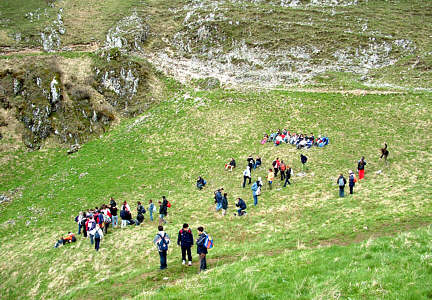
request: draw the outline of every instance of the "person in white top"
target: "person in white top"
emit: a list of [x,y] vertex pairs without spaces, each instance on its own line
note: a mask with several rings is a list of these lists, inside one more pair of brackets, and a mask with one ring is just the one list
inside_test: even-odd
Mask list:
[[243,183],[243,189],[245,186],[247,178],[248,180],[249,178],[249,183],[247,184],[251,184],[251,174],[249,166],[247,166],[243,173],[244,178]]

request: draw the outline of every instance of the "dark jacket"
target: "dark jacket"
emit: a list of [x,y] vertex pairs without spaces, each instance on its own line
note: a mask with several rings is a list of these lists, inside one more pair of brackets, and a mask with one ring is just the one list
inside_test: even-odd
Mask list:
[[204,244],[205,241],[207,236],[205,233],[201,233],[203,234],[200,234],[196,242],[197,246],[197,254],[207,254],[207,249]]
[[190,247],[194,244],[193,239],[193,235],[190,229],[184,230],[185,229],[181,229],[178,234],[177,244],[183,247]]
[[287,168],[286,173],[286,175],[285,175],[287,179],[290,179],[291,177],[291,168]]
[[112,206],[114,207],[110,207],[110,211],[112,215],[113,216],[117,216],[117,212],[118,210],[116,206]]
[[351,187],[355,186],[354,177],[354,175],[350,175],[349,178],[349,185],[350,187],[353,186]]
[[144,220],[144,215],[142,213],[138,213],[137,217],[137,221],[140,223],[142,223]]
[[367,164],[366,161],[362,160],[364,161],[361,160],[359,161],[358,162],[358,170],[364,170],[364,166]]
[[142,204],[138,206],[137,209],[137,213],[140,214],[138,213],[145,214],[146,212],[146,211],[143,205]]
[[159,209],[159,213],[165,215],[167,215],[167,210],[168,200],[164,199]]
[[307,162],[307,157],[302,154],[301,155],[301,163],[304,164]]
[[234,159],[230,161],[229,165],[233,166],[231,167],[236,167],[236,163]]
[[224,196],[223,195],[222,202],[222,209],[226,210],[228,206],[228,201],[226,197]]
[[238,207],[242,210],[245,210],[247,208],[246,204],[243,199],[240,198],[237,204],[235,205]]

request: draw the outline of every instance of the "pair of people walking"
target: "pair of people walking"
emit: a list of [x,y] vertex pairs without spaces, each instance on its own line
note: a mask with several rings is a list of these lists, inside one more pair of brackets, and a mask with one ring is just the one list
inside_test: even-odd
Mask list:
[[[186,263],[186,256],[188,260],[188,266],[192,266],[192,257],[191,248],[194,244],[192,231],[190,230],[189,225],[185,223],[181,229],[178,234],[177,244],[181,247],[182,255],[182,264],[185,265]],[[156,246],[157,246],[160,258],[160,269],[162,270],[167,268],[167,254],[169,246],[170,240],[169,234],[165,232],[163,226],[159,225],[158,228],[159,231],[156,235],[153,241]],[[196,242],[197,248],[197,254],[199,255],[200,265],[199,272],[203,271],[207,269],[206,259],[207,251],[207,246],[205,243],[207,239],[207,235],[204,231],[204,228],[201,226],[197,228],[198,234],[198,238]]]

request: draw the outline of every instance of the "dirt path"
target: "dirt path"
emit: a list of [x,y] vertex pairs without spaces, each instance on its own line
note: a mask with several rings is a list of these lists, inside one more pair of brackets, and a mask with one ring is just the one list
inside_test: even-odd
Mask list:
[[[11,47],[0,47],[0,55],[8,56],[21,55],[32,54],[36,54],[49,53],[44,51],[42,47],[28,48],[19,48],[19,49]],[[55,54],[57,52],[77,51],[88,52],[93,52],[97,50],[102,46],[95,42],[88,44],[78,44],[66,45],[57,51],[51,53]]]

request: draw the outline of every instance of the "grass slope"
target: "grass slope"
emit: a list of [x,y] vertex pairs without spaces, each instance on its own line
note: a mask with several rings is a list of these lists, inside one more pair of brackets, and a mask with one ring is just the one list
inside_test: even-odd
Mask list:
[[[236,298],[229,291],[237,291],[242,298],[270,298],[279,294],[298,298],[325,297],[335,295],[358,298],[377,296],[378,287],[366,291],[361,282],[368,286],[375,282],[366,272],[369,265],[358,257],[364,248],[350,243],[430,224],[431,213],[431,141],[426,138],[430,130],[431,99],[428,93],[359,96],[344,94],[273,91],[259,93],[216,90],[211,92],[185,90],[175,93],[137,119],[125,121],[100,139],[88,143],[76,154],[67,157],[63,149],[53,148],[38,152],[0,152],[1,170],[0,191],[12,197],[13,201],[0,206],[0,269],[2,298],[117,298],[146,297],[199,298],[204,296],[192,288],[206,286],[218,298]],[[213,235],[216,245],[209,255],[211,272],[203,276],[196,276],[197,267],[183,268],[180,263],[180,254],[175,245],[169,250],[168,272],[157,272],[158,256],[151,242],[157,226],[147,220],[141,227],[113,230],[102,242],[102,249],[98,254],[82,238],[74,245],[51,249],[59,235],[76,227],[73,218],[80,210],[106,203],[109,196],[130,202],[134,211],[136,201],[158,200],[165,194],[174,205],[169,211],[167,231],[174,238],[182,223],[187,222],[194,228],[201,224]],[[265,187],[258,207],[253,208],[250,188],[241,189],[242,169],[249,154],[262,155],[264,166],[252,174],[265,178],[265,169],[277,155],[293,167],[295,175],[300,171],[299,151],[288,145],[277,147],[258,143],[264,133],[272,129],[285,127],[293,131],[328,135],[332,142],[327,148],[304,151],[309,158],[309,170],[306,177],[294,176],[292,186],[281,190],[278,181],[271,192]],[[410,278],[418,290],[403,287],[408,273],[394,275],[395,269],[385,265],[387,256],[391,254],[392,264],[405,261],[404,254],[409,251],[413,261],[418,253],[424,255],[430,231],[423,230],[414,234],[413,247],[395,251],[384,245],[405,243],[396,237],[377,241],[379,253],[370,260],[381,265],[383,274],[375,278],[389,294],[425,297],[431,292],[426,287],[431,274]],[[368,162],[366,180],[357,185],[354,196],[341,199],[337,197],[336,179],[339,173],[356,168],[356,161],[363,154]],[[213,211],[213,190],[223,185],[229,196],[229,214],[224,218]],[[235,197],[243,197],[249,206],[247,218],[232,217]],[[390,146],[390,165],[386,166],[378,160],[378,150],[385,140]],[[407,271],[421,275],[425,263],[430,269],[430,257],[425,255],[423,262],[410,265]],[[274,293],[259,279],[257,269],[268,279],[274,271],[276,289]],[[223,171],[223,164],[234,155],[240,167],[232,173]],[[277,274],[292,273],[306,261],[311,261],[312,275],[305,269],[289,278]],[[202,175],[210,182],[204,191],[196,191],[195,182],[197,175]],[[323,264],[338,257],[341,261],[341,267]],[[235,284],[251,281],[258,283],[247,285],[247,292]],[[359,262],[358,269],[352,269],[349,260]],[[190,283],[190,288],[178,295],[179,289]],[[341,245],[321,250],[313,248],[329,245]],[[166,82],[174,92],[179,88],[172,83]],[[16,226],[7,224],[7,220],[15,220]],[[1,160],[7,154],[15,159]],[[351,286],[346,282],[355,282],[358,286]],[[283,289],[288,278],[291,282]],[[321,281],[327,288],[321,289]]]

